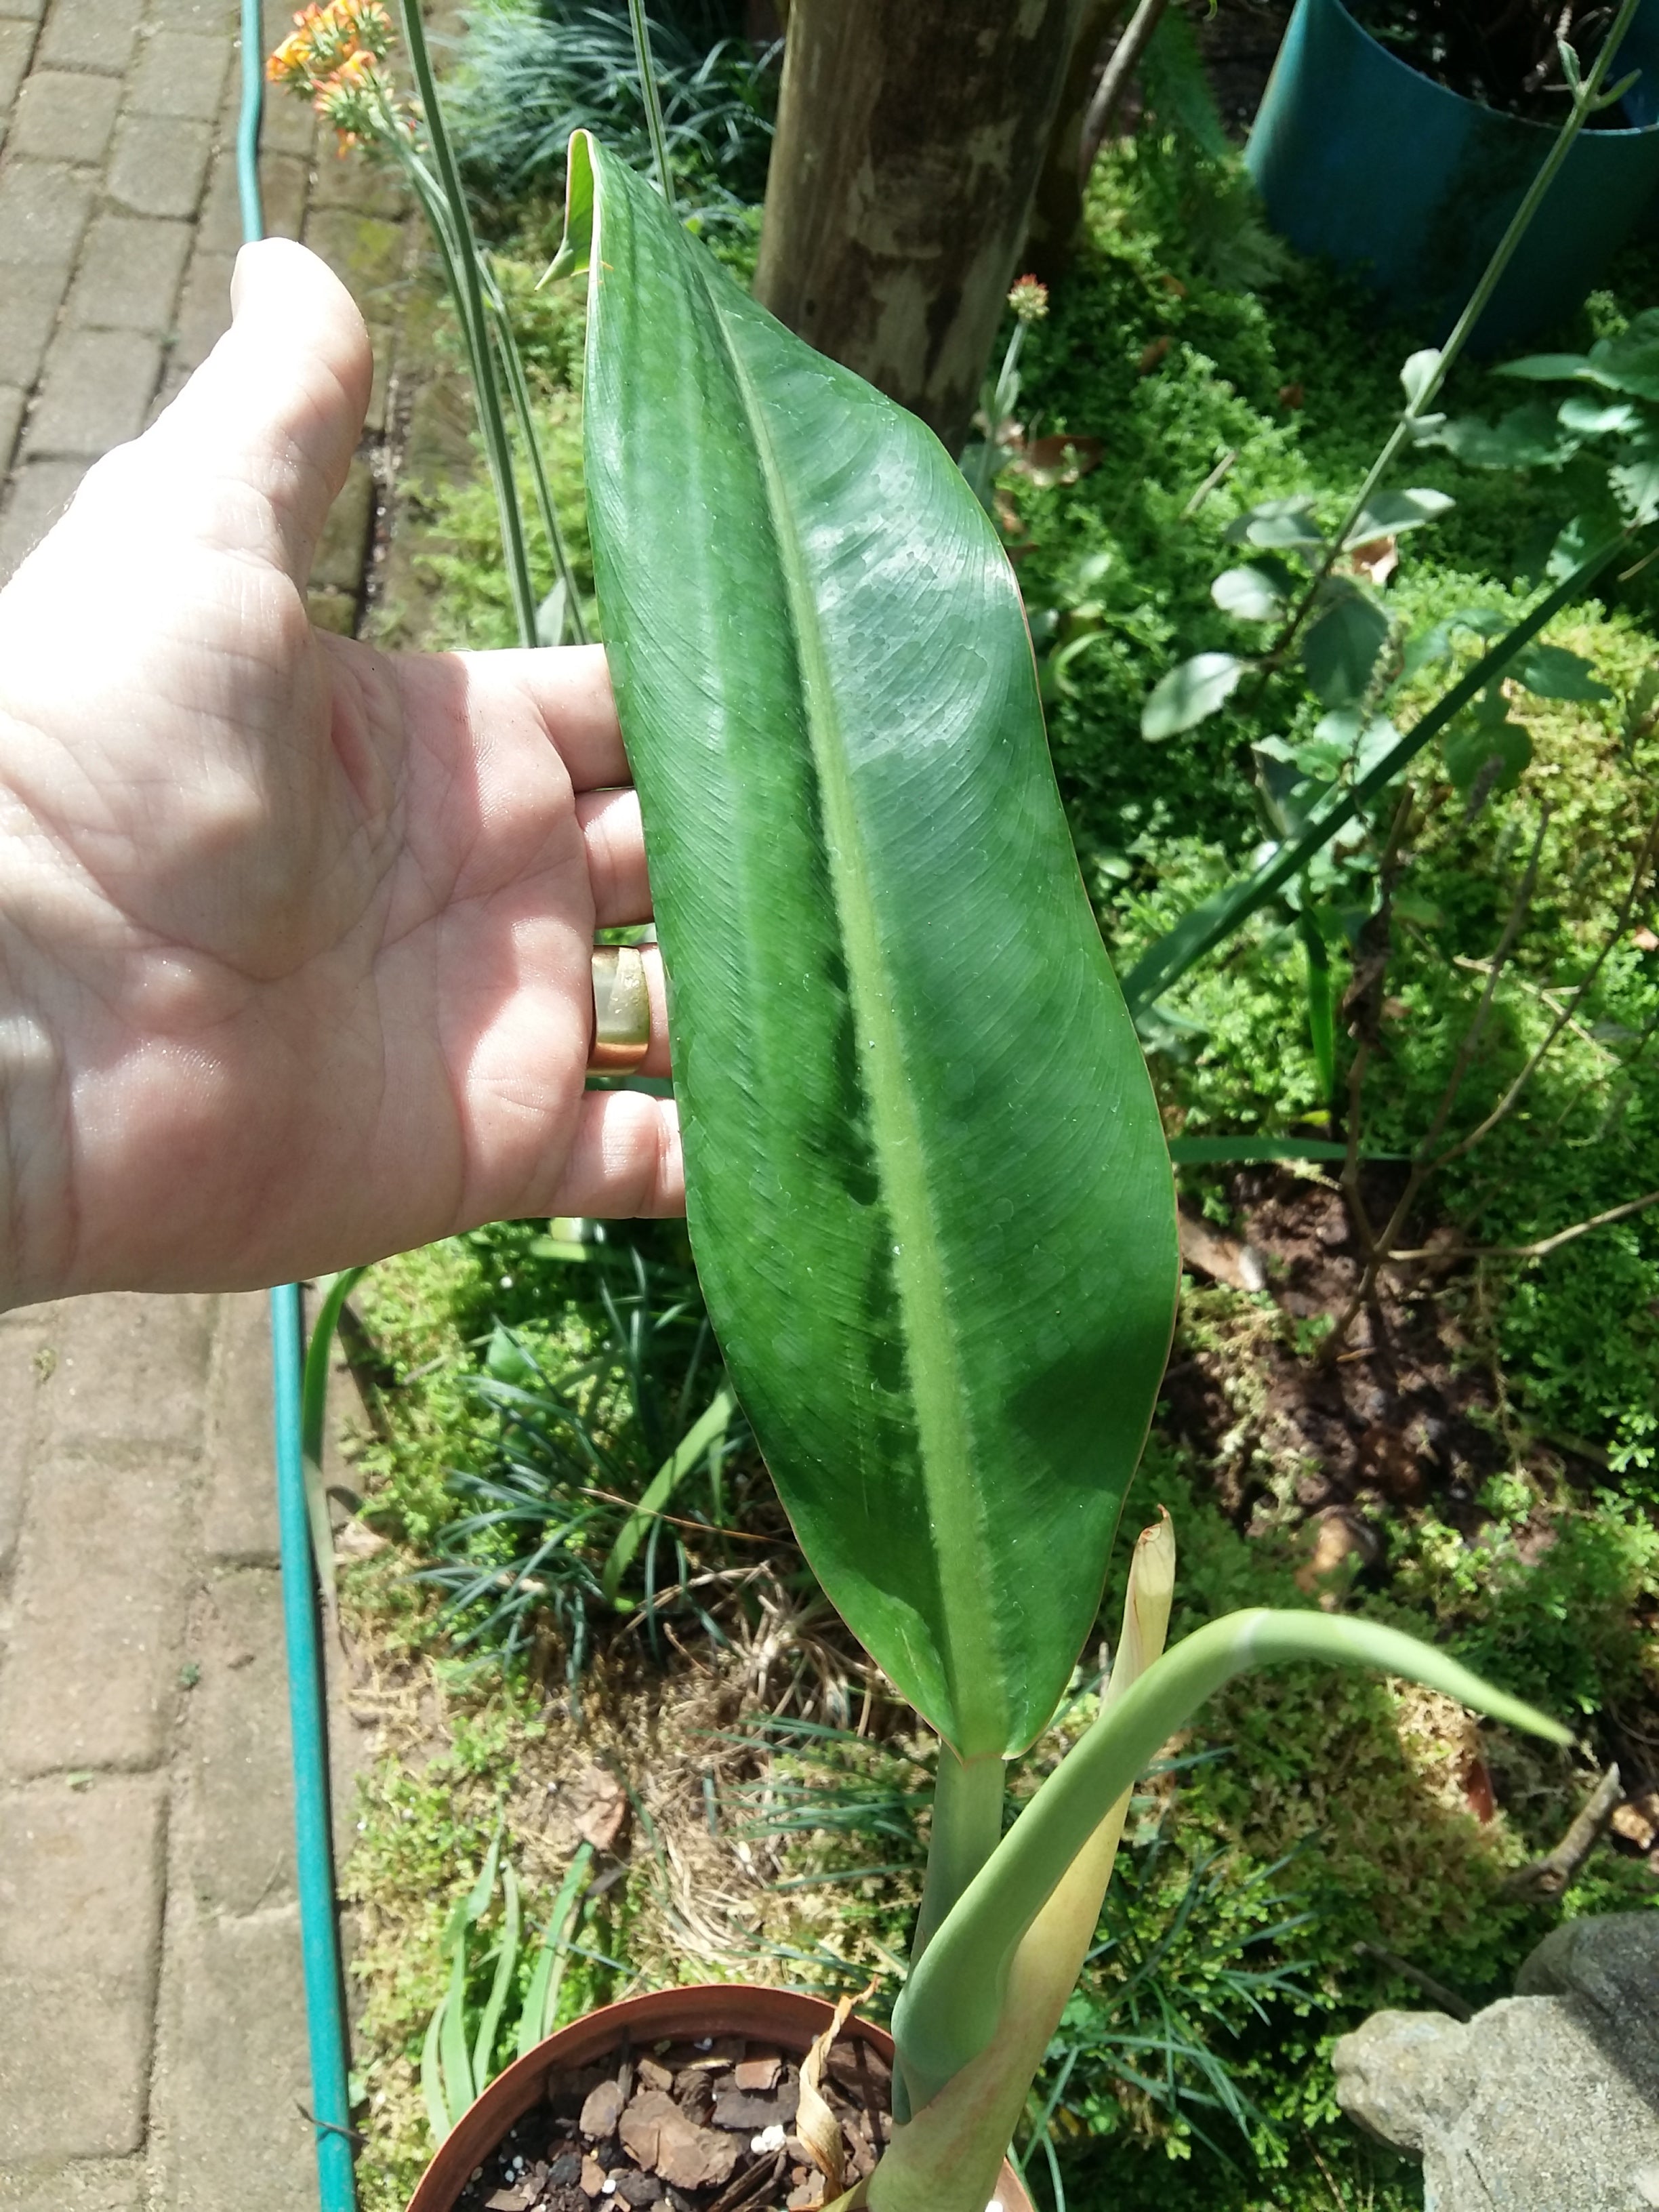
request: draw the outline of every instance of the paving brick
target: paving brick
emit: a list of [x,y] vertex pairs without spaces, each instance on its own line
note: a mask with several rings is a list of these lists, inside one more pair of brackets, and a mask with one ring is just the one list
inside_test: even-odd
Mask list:
[[15,2168],[0,2167],[0,2212],[141,2212],[143,2198],[144,2173],[142,2158],[122,2160],[78,2159],[42,2161]]
[[112,1446],[154,1449],[193,1458],[203,1443],[204,1401],[218,1302],[214,1297],[117,1293],[65,1301],[54,1338],[58,1356],[46,1409],[48,1442],[57,1450],[93,1452]]
[[231,1569],[214,1577],[193,1615],[188,1638],[189,1662],[199,1673],[185,1706],[184,1777],[177,1790],[169,1844],[175,1887],[182,1882],[205,1911],[242,1915],[293,1899],[293,1798],[289,1778],[289,1737],[280,1574],[275,1567]]
[[111,197],[136,212],[153,216],[182,217],[192,216],[197,209],[212,143],[213,131],[210,124],[167,118],[124,115],[117,131],[106,181]]
[[120,79],[90,74],[36,69],[21,88],[9,142],[15,154],[89,165],[101,162],[112,134],[121,90]]
[[9,467],[26,402],[26,393],[15,386],[0,384],[0,475]]
[[33,387],[55,326],[68,277],[67,267],[55,264],[28,264],[0,271],[0,379],[28,391]]
[[31,57],[35,34],[31,22],[3,20],[4,9],[0,5],[0,115],[11,109]]
[[156,1778],[88,1777],[80,1789],[55,1781],[0,1793],[0,2162],[12,2166],[46,2159],[118,2157],[139,2148],[143,2140],[161,1907],[163,1788]]
[[74,326],[139,331],[160,337],[172,331],[180,277],[191,243],[191,227],[185,222],[106,213],[94,219],[87,238],[68,303],[67,321]]
[[341,159],[331,143],[319,146],[311,203],[317,208],[344,208],[357,215],[368,215],[388,220],[400,220],[409,212],[410,200],[399,171],[371,161],[359,149]]
[[83,69],[119,76],[126,68],[137,26],[143,10],[144,0],[52,0],[36,65]]
[[[319,143],[319,126],[310,102],[287,90],[273,88],[266,100],[262,129],[262,152],[299,155],[308,161]],[[274,48],[291,27],[292,10],[285,6],[278,10],[281,25],[268,39],[268,48]],[[331,156],[331,144],[325,149]]]
[[361,586],[374,505],[374,483],[369,462],[358,459],[352,463],[346,480],[328,515],[313,562],[311,580],[313,588],[340,590],[355,594]]
[[0,173],[0,266],[9,270],[21,265],[56,265],[66,279],[78,248],[93,195],[91,182],[59,163],[14,158]]
[[305,243],[323,258],[347,285],[361,306],[374,301],[383,315],[392,303],[386,296],[403,273],[405,239],[402,226],[380,218],[360,216],[343,209],[319,209],[310,213],[305,224]]
[[267,234],[300,240],[305,228],[311,177],[309,163],[305,156],[273,155],[262,161],[264,211]]
[[312,2129],[302,2115],[311,2106],[297,1912],[290,1908],[215,1922],[199,1916],[170,1929],[156,2099],[161,2175],[157,2201],[176,2212],[289,2212],[314,2203],[316,2183]]
[[41,394],[25,433],[25,453],[30,456],[97,458],[114,446],[137,436],[143,427],[149,404],[159,380],[162,349],[158,338],[134,331],[70,330],[61,334],[47,356]]
[[[150,0],[148,27],[155,31],[176,31],[204,35],[221,34],[233,46],[240,24],[240,0]],[[284,23],[289,22],[296,7],[285,0]],[[270,40],[266,45],[272,47],[278,40]]]
[[209,1556],[221,1561],[272,1564],[278,1556],[271,1401],[271,1369],[268,1302],[264,1293],[240,1293],[223,1297],[216,1335],[207,1409],[206,1479],[201,1522],[204,1546]]
[[0,585],[7,580],[67,507],[84,472],[84,464],[78,461],[27,462],[14,477],[3,514],[0,515]]
[[37,25],[45,12],[46,0],[0,0],[0,20],[18,21]]
[[153,1764],[167,1753],[178,1699],[191,1529],[187,1476],[169,1455],[112,1450],[86,1458],[47,1450],[35,1462],[14,1572],[11,1630],[6,1665],[0,1671],[0,1772],[27,1776],[100,1766],[137,1768]]
[[159,30],[143,41],[137,63],[127,81],[126,104],[129,112],[143,115],[185,118],[210,121],[217,113],[231,57],[229,43],[221,36],[185,31]]
[[174,323],[175,340],[169,366],[192,368],[204,360],[230,323],[229,289],[234,261],[234,253],[208,254],[198,251],[191,258]]
[[[41,1328],[34,1319],[20,1317],[16,1322],[0,1324],[0,1572],[3,1572],[10,1559],[21,1522],[35,1436],[36,1395],[40,1377],[38,1358],[44,1341]],[[0,449],[4,448],[3,423],[0,422]]]

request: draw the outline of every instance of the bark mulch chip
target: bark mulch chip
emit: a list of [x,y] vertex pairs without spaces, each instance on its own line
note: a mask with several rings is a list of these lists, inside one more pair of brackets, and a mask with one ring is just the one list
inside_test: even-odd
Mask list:
[[[625,2051],[609,2067],[574,2069],[550,2076],[545,2101],[521,2119],[462,2190],[459,2212],[812,2212],[824,2202],[824,2179],[793,2130],[799,2100],[799,2064],[775,2049],[726,2037],[702,2044],[664,2043],[646,2052]],[[822,2091],[841,2123],[846,2153],[845,2188],[868,2173],[889,2134],[890,2069],[867,2045],[842,2041],[830,2052]]]

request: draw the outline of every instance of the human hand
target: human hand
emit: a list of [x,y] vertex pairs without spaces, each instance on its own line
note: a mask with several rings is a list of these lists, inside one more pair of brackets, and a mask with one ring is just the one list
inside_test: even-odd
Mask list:
[[[153,428],[92,469],[70,510],[0,597],[0,1304],[102,1287],[251,1287],[368,1259],[496,1218],[539,1213],[670,1214],[684,1203],[674,1107],[638,1093],[585,1093],[594,927],[649,918],[643,842],[600,649],[394,657],[311,629],[303,591],[317,539],[361,434],[372,368],[357,309],[320,260],[286,241],[267,241],[238,261],[233,329]],[[653,960],[653,1073],[667,1065],[660,974]]]

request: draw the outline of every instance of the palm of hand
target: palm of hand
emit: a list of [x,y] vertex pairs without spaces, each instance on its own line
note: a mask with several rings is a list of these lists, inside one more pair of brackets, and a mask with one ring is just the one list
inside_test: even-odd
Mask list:
[[668,1212],[680,1199],[672,1109],[637,1096],[584,1097],[593,927],[648,915],[641,842],[599,652],[392,659],[309,629],[302,589],[316,536],[353,451],[368,394],[368,344],[350,302],[312,258],[282,246],[256,249],[233,331],[151,434],[98,465],[68,515],[0,598],[0,1066],[3,1079],[10,1298],[115,1284],[173,1287],[261,1283],[368,1257],[496,1216],[539,1211]]

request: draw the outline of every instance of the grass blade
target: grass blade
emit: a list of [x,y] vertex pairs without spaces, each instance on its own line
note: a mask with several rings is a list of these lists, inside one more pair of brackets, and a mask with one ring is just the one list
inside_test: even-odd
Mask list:
[[582,1894],[586,1887],[593,1853],[591,1844],[580,1844],[556,1894],[544,1936],[520,2021],[516,2055],[521,2058],[552,2033],[562,1981]]
[[493,2076],[492,2061],[499,2025],[518,1960],[521,1916],[519,1885],[514,1869],[509,1863],[502,1867],[503,1922],[496,1967],[474,2044],[472,2070],[474,2081],[480,2091]]
[[683,1438],[654,1476],[619,1531],[603,1570],[602,1587],[605,1596],[613,1603],[617,1601],[622,1580],[647,1535],[651,1534],[684,1476],[723,1441],[737,1407],[730,1388],[722,1388],[708,1408]]

